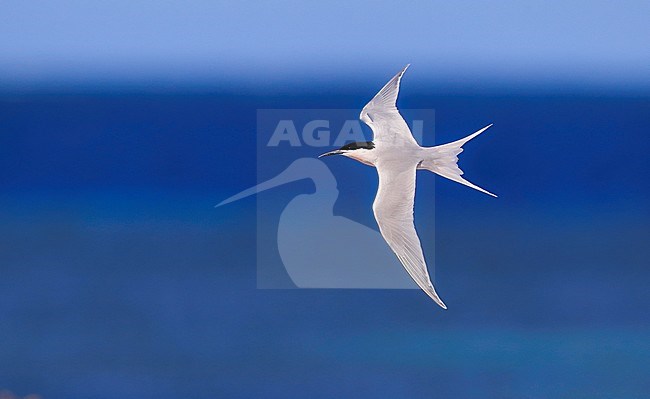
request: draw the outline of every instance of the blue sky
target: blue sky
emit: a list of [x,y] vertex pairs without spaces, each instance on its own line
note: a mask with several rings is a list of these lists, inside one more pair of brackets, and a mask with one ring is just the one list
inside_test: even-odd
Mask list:
[[413,2],[409,4],[379,3],[368,1],[312,2],[290,1],[275,2],[195,1],[191,2],[117,1],[64,1],[4,1],[0,5],[0,84],[20,83],[130,81],[225,82],[236,83],[297,81],[325,82],[363,73],[371,80],[385,77],[408,62],[421,71],[412,78],[463,85],[475,82],[546,83],[626,87],[647,86],[650,81],[650,23],[650,1],[613,2],[593,1],[502,1],[498,2],[448,1]]

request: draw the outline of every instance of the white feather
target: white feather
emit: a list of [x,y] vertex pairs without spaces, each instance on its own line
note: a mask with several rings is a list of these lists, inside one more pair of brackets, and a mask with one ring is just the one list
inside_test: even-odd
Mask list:
[[413,212],[416,178],[416,163],[408,164],[404,163],[402,167],[384,168],[378,167],[379,183],[378,191],[373,206],[373,211],[382,235],[409,274],[422,290],[443,308],[447,308],[436,292],[430,279],[420,242],[414,225]]

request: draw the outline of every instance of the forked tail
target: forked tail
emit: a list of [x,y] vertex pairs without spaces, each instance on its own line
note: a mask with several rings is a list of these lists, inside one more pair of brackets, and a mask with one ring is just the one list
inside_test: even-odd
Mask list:
[[427,148],[428,154],[427,159],[423,160],[417,168],[429,170],[439,175],[475,189],[489,195],[496,197],[496,195],[480,187],[475,185],[461,177],[464,172],[457,166],[458,156],[463,150],[462,146],[467,142],[482,133],[493,125],[491,124],[462,139],[453,142],[438,146]]

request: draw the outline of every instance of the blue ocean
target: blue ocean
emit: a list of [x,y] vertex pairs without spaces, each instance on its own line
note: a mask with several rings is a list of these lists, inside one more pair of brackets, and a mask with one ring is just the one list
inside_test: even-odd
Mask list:
[[[470,180],[499,194],[497,200],[431,174],[419,174],[415,214],[426,255],[435,261],[435,281],[450,310],[441,310],[419,290],[257,289],[256,196],[216,209],[221,200],[256,184],[256,112],[260,109],[360,109],[372,93],[363,90],[313,86],[280,95],[230,90],[49,90],[0,93],[0,386],[20,395],[37,394],[44,399],[127,398],[285,398],[289,397],[534,398],[650,398],[650,157],[650,95],[615,91],[527,90],[437,91],[435,87],[412,87],[399,103],[404,109],[433,108],[436,115],[435,138],[425,138],[427,146],[453,141],[493,122],[491,129],[467,145],[459,163]],[[371,208],[377,182],[374,170],[345,159],[328,163],[340,186],[335,213],[376,229]],[[259,195],[279,204],[314,188],[304,180]]]

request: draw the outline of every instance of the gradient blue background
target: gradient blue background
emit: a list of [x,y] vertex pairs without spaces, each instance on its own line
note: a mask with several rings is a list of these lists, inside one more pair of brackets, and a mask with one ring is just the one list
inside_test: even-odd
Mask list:
[[[453,2],[426,2],[400,6],[370,2],[342,3],[110,2],[8,2],[0,4],[0,388],[46,398],[386,397],[515,398],[644,398],[650,396],[650,264],[650,160],[650,52],[647,2]],[[404,81],[400,107],[436,109],[436,144],[454,140],[492,122],[490,131],[467,146],[460,163],[471,180],[501,195],[496,200],[431,175],[420,174],[416,211],[421,236],[436,238],[422,241],[426,252],[436,260],[436,281],[450,309],[442,312],[419,291],[363,290],[255,290],[255,198],[214,210],[213,204],[256,183],[256,110],[263,108],[361,108],[380,86],[408,61],[413,65]],[[335,159],[328,164],[339,179],[337,213],[374,227],[370,206],[377,182],[374,170]],[[263,194],[280,203],[312,188],[306,181]],[[426,202],[435,197],[435,212]]]

